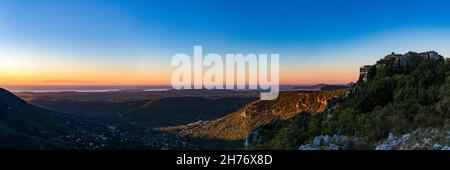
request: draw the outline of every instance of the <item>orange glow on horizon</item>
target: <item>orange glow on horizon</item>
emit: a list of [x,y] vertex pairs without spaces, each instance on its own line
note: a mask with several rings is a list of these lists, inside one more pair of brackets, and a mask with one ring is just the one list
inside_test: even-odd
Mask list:
[[[116,72],[95,72],[97,73],[82,72],[75,74],[64,73],[64,72],[51,74],[45,73],[23,74],[25,73],[11,74],[0,73],[0,85],[43,85],[47,86],[58,85],[58,86],[65,85],[100,85],[134,85],[145,86],[143,85],[159,86],[170,85],[170,81],[171,71],[163,71],[156,73],[148,72],[150,73],[122,72],[118,71]],[[328,69],[326,70],[305,70],[301,71],[289,70],[284,70],[280,74],[280,84],[317,84],[321,83],[330,84],[344,84],[357,81],[358,76],[358,72],[350,69]]]
[[169,84],[170,74],[166,72],[162,72],[157,74],[137,72],[121,71],[97,72],[81,71],[77,73],[57,72],[38,72],[27,74],[25,72],[17,73],[0,73],[0,85],[69,85],[160,85]]

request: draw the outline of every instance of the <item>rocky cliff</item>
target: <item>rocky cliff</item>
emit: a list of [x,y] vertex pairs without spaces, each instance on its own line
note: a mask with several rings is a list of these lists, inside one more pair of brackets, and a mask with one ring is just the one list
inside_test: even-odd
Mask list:
[[256,101],[246,105],[246,106],[239,110],[219,119],[212,121],[202,121],[182,126],[172,127],[161,129],[163,130],[175,132],[192,137],[198,137],[218,139],[239,140],[243,140],[249,135],[251,131],[263,125],[269,124],[277,120],[285,120],[293,117],[302,112],[307,112],[313,115],[315,115],[327,108],[329,102],[333,102],[346,94],[346,90],[342,89],[343,90],[309,92],[299,91],[281,92],[279,96],[276,100],[268,101]]

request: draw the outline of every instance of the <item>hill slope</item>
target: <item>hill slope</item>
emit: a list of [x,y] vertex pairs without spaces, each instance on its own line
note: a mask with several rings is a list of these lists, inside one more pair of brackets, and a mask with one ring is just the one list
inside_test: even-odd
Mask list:
[[47,110],[31,105],[17,97],[8,91],[0,88],[0,148],[7,149],[137,149],[162,149],[179,148],[186,147],[183,141],[185,140],[179,136],[157,132],[135,126],[131,127],[124,126],[118,127],[111,126],[105,123],[97,121]]
[[[304,149],[391,149],[395,148],[408,149],[440,149],[445,147],[433,147],[435,146],[450,146],[450,62],[435,52],[416,53],[410,52],[403,55],[397,54],[388,55],[373,65],[362,67],[360,80],[353,90],[353,93],[340,104],[341,106],[334,111],[316,116],[311,116],[307,114],[301,114],[287,121],[279,121],[271,125],[265,126],[258,130],[263,131],[265,135],[258,141],[253,143],[253,148],[260,149],[295,149],[299,148]],[[325,140],[327,146],[322,145]],[[403,143],[400,148],[399,143]]]
[[277,120],[284,120],[289,119],[301,112],[309,112],[312,114],[317,114],[325,109],[330,101],[336,100],[340,97],[345,95],[346,90],[338,90],[334,91],[307,92],[299,91],[281,92],[279,96],[276,100],[268,101],[256,101],[246,105],[241,109],[217,120],[212,121],[198,122],[182,126],[171,127],[161,129],[163,130],[175,132],[192,137],[197,137],[217,139],[238,140],[245,139],[252,130],[264,125],[269,124]]

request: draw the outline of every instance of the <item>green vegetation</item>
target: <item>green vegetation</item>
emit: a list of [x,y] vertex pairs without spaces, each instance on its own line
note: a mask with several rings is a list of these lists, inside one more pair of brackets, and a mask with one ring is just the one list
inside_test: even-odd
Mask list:
[[237,111],[229,114],[217,120],[200,123],[168,128],[164,130],[177,132],[186,136],[212,139],[229,140],[244,140],[249,135],[251,131],[262,126],[270,124],[282,120],[287,120],[292,118],[303,111],[308,113],[315,114],[322,112],[326,108],[328,103],[345,95],[345,90],[336,90],[332,91],[316,91],[312,92],[300,91],[291,91],[281,92],[276,100],[259,100],[248,104],[244,107]]
[[253,144],[252,148],[259,149],[295,149],[300,145],[307,141],[311,141],[316,135],[330,135],[337,134],[361,137],[367,144],[372,144],[386,137],[390,131],[396,134],[401,134],[413,131],[417,129],[434,128],[448,128],[450,115],[450,63],[442,59],[433,60],[431,59],[425,59],[419,56],[412,56],[407,66],[401,67],[395,64],[394,59],[390,59],[380,60],[373,68],[369,75],[368,82],[360,82],[354,87],[356,92],[348,97],[335,111],[314,116],[307,114],[299,114],[295,118],[285,121],[280,121],[271,125],[265,126],[259,129],[263,135],[263,140],[257,144]]

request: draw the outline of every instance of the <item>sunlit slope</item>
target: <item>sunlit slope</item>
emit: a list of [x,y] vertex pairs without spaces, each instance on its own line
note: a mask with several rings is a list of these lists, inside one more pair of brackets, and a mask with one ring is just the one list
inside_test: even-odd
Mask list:
[[225,139],[232,140],[245,139],[252,130],[275,121],[289,119],[302,112],[308,112],[314,115],[319,113],[327,107],[328,102],[338,99],[340,97],[345,95],[346,90],[342,89],[343,90],[309,92],[299,91],[281,92],[279,96],[276,100],[266,101],[259,100],[248,104],[238,111],[231,113],[219,119],[212,121],[198,122],[182,126],[164,128],[163,130],[173,131],[192,137],[200,137],[218,139]]

